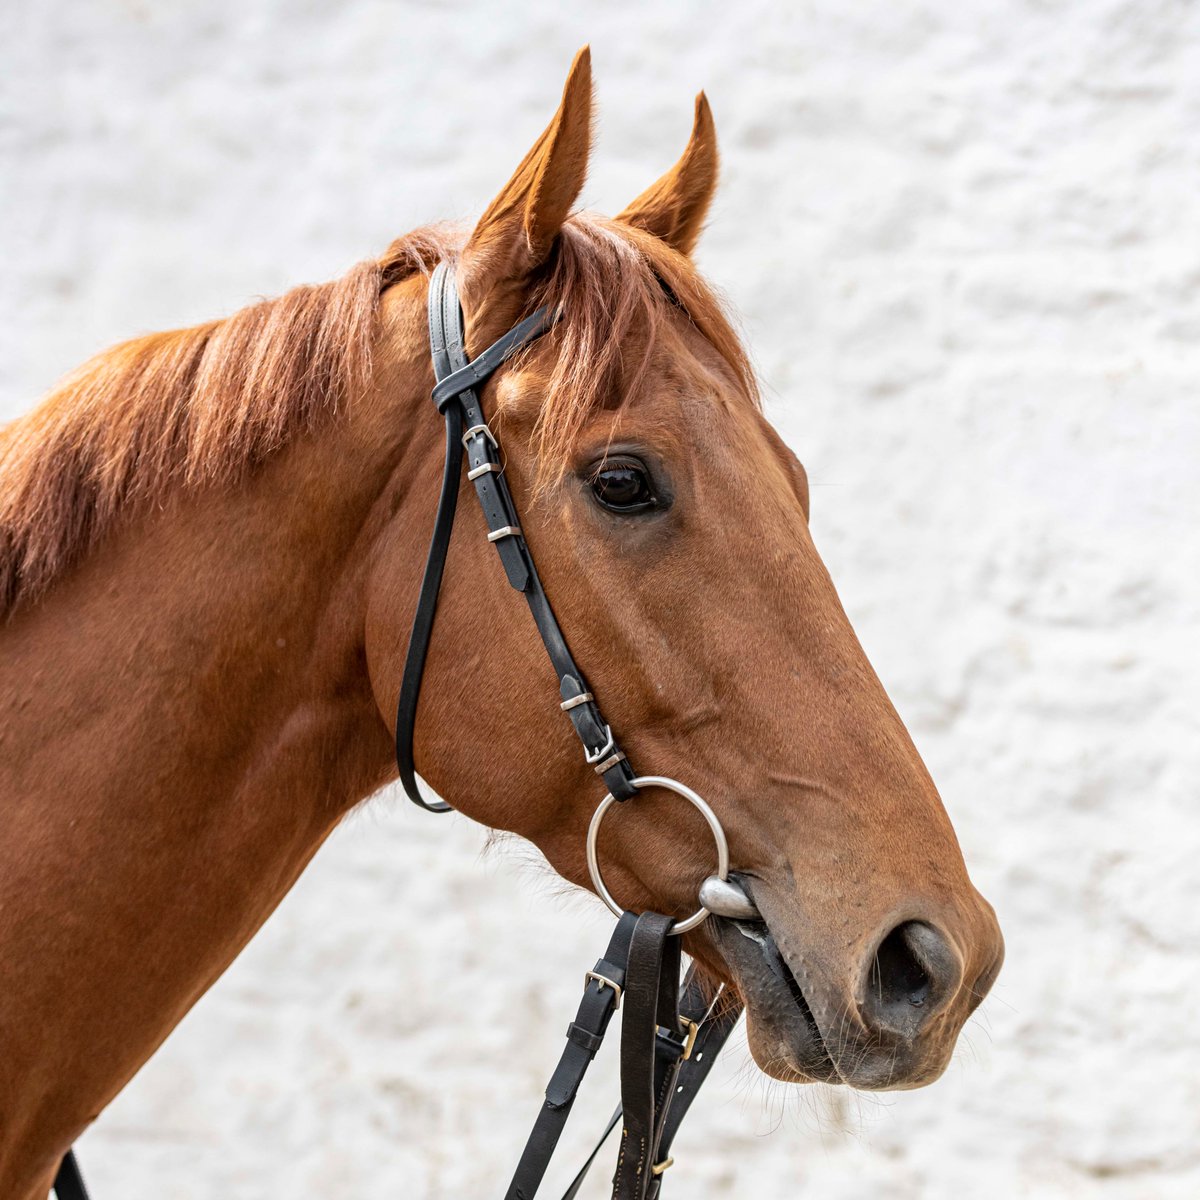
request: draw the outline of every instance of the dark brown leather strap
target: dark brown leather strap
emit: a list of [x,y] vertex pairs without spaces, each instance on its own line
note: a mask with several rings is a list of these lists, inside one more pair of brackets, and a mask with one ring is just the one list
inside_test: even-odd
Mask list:
[[[668,1095],[665,1110],[659,1117],[661,1130],[656,1158],[659,1164],[670,1162],[672,1144],[680,1126],[742,1014],[743,1006],[723,993],[714,998],[693,968],[681,990],[679,1005],[682,1023],[694,1022],[698,1028],[688,1054],[682,1059],[675,1087]],[[575,1200],[589,1171],[608,1137],[621,1120],[623,1107],[618,1105],[587,1159],[561,1199]],[[647,1192],[648,1200],[657,1200],[665,1176],[665,1168],[651,1178]]]
[[697,982],[693,981],[685,990],[681,1003],[681,1010],[700,1026],[687,1057],[680,1064],[673,1088],[668,1093],[659,1120],[658,1143],[655,1156],[659,1171],[651,1175],[646,1194],[647,1200],[657,1200],[666,1176],[665,1172],[672,1161],[671,1148],[681,1124],[741,1016],[743,1009],[742,1003],[722,997],[716,1006],[711,1002],[705,1003],[704,994]]
[[[621,1087],[623,1126],[614,1184],[613,1200],[644,1200],[655,1167],[661,1117],[675,1081],[684,1042],[679,1023],[678,986],[680,963],[680,939],[669,934],[675,919],[649,911],[640,916],[633,930],[626,976],[626,995],[621,1044]],[[658,1035],[661,1026],[670,1044]]]

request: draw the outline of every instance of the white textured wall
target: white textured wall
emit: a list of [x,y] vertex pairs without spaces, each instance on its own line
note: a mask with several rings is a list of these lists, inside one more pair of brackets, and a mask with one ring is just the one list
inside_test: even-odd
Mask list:
[[[14,415],[85,354],[136,331],[200,320],[299,281],[327,278],[421,221],[479,212],[550,116],[573,50],[591,40],[602,115],[588,204],[613,212],[675,158],[687,133],[693,92],[708,89],[724,146],[725,182],[700,259],[743,313],[777,423],[811,469],[814,530],[866,646],[939,781],[978,885],[996,903],[1009,941],[1008,965],[944,1080],[931,1090],[876,1099],[766,1087],[735,1044],[680,1141],[673,1196],[1164,1197],[1200,1195],[1200,956],[1197,519],[1200,514],[1200,9],[1154,0],[653,4],[453,3],[44,0],[4,6],[0,43],[2,155],[0,413]],[[347,823],[257,940],[82,1143],[96,1197],[488,1197],[501,1193],[580,984],[608,924],[593,902],[563,902],[522,852],[480,856],[484,833],[458,817],[438,821],[389,796]],[[613,1071],[607,1057],[578,1111],[575,1145],[608,1110]]]

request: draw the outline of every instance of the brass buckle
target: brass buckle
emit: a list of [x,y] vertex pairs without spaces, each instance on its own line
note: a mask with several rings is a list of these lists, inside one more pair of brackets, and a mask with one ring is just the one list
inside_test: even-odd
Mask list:
[[614,1011],[620,1010],[623,988],[608,977],[595,971],[587,971],[585,975],[585,989],[590,981],[596,981],[601,989],[608,987],[614,991],[615,999]]
[[674,1162],[673,1156],[668,1156],[665,1160],[652,1166],[651,1171],[652,1175],[657,1176],[661,1176]]
[[699,1023],[686,1017],[681,1017],[680,1020],[682,1024],[687,1026],[688,1030],[684,1045],[681,1061],[687,1061],[691,1056],[699,1031]]

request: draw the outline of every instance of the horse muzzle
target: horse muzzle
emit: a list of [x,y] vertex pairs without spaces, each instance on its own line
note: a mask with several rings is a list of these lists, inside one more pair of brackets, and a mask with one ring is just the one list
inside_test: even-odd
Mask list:
[[[940,1077],[950,1059],[962,1024],[986,994],[1003,961],[1003,943],[993,917],[980,925],[983,934],[971,948],[933,921],[914,919],[884,922],[885,928],[863,939],[818,940],[795,921],[786,919],[763,884],[731,874],[728,894],[708,885],[701,899],[713,914],[707,929],[745,1002],[751,1051],[761,1070],[784,1081],[842,1083],[864,1090],[899,1090],[923,1086]],[[972,968],[981,953],[986,960],[982,971]]]

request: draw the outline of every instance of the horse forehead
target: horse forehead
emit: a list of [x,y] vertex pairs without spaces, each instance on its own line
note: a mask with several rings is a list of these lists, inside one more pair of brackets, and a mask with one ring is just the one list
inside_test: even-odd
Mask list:
[[681,384],[701,385],[717,396],[744,401],[747,406],[753,407],[748,397],[743,396],[735,372],[714,345],[698,330],[685,313],[673,305],[669,305],[661,321],[650,358],[651,368],[668,380]]
[[671,446],[686,456],[700,454],[702,463],[734,465],[757,441],[761,441],[761,422],[753,402],[743,394],[729,367],[706,340],[693,331],[695,336],[686,343],[672,336],[669,345],[657,344],[640,367],[640,378],[625,394],[619,407],[605,415],[620,429],[663,446]]

